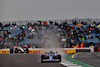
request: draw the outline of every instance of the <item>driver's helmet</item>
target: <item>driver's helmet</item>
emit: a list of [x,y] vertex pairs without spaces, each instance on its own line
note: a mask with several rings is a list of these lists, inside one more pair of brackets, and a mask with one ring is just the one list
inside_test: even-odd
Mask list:
[[49,52],[52,53],[52,51]]
[[17,46],[20,47],[20,45]]

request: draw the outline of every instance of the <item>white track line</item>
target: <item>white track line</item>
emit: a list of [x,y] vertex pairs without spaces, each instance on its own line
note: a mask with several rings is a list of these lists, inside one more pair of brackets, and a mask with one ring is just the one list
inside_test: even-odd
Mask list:
[[76,64],[74,64],[74,63],[64,59],[61,59],[63,60],[59,63],[67,67],[83,67]]

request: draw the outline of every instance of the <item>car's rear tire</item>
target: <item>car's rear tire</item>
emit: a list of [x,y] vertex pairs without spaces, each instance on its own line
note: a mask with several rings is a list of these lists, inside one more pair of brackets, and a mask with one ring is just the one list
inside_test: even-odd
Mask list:
[[26,53],[29,53],[29,51],[27,47],[26,49]]
[[13,49],[10,49],[10,53],[13,53]]
[[42,59],[41,58],[41,63],[43,63]]
[[62,55],[58,55],[58,57],[60,60],[59,62],[61,62],[61,56]]

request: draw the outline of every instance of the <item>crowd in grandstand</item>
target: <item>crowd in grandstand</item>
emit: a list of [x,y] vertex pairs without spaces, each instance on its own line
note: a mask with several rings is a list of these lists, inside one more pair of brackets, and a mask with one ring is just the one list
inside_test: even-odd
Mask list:
[[78,48],[88,47],[90,46],[99,47],[100,35],[100,25],[99,25],[100,23],[95,22],[97,21],[91,21],[93,22],[89,23],[85,21],[80,20],[79,22],[74,20],[72,20],[72,23],[67,23],[67,21],[61,21],[61,23],[56,22],[52,21],[46,22],[48,21],[40,21],[32,23],[28,23],[25,25],[18,25],[15,23],[11,23],[13,24],[9,23],[4,25],[1,23],[0,24],[0,46],[5,47],[7,45],[13,45],[17,44],[18,45],[22,45],[26,44],[30,46],[28,47],[46,47],[46,46],[50,47],[50,44],[54,45],[58,47],[69,48],[75,48],[73,47]]

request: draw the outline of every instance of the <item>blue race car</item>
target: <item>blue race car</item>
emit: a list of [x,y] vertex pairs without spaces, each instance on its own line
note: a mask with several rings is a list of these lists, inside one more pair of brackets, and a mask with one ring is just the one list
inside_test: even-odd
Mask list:
[[46,53],[43,55],[41,55],[41,63],[46,62],[61,62],[61,55],[57,54],[57,52],[53,52],[52,51],[48,52],[44,52]]

